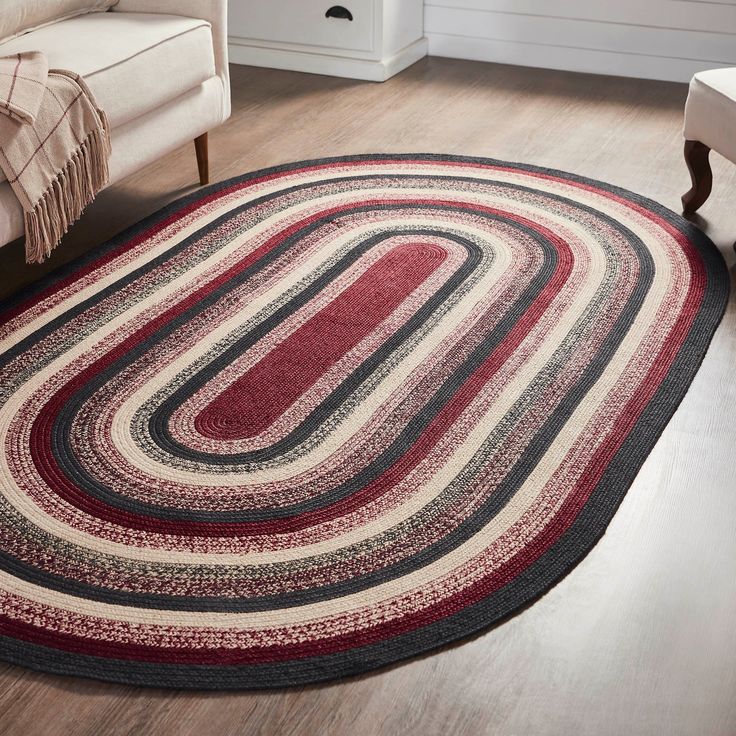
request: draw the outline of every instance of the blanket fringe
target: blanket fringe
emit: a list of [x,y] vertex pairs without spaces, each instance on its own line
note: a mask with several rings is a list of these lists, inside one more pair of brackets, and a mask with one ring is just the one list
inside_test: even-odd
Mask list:
[[26,259],[28,263],[41,263],[47,258],[69,228],[80,216],[85,208],[94,198],[97,192],[107,184],[109,179],[108,161],[111,151],[107,120],[100,110],[102,121],[101,129],[91,131],[33,208],[25,213],[26,247]]

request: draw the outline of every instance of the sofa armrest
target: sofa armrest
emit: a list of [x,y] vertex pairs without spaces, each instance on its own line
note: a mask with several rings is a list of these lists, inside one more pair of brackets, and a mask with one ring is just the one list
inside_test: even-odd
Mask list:
[[223,121],[229,117],[231,108],[230,97],[230,86],[228,60],[227,10],[228,0],[120,0],[111,10],[115,12],[129,12],[177,15],[202,19],[211,23],[213,39],[216,71],[223,85],[224,99]]

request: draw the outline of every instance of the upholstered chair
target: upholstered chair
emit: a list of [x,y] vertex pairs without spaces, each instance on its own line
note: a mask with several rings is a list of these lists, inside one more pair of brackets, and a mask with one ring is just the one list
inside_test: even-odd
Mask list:
[[714,150],[736,164],[736,68],[723,68],[696,73],[691,82],[685,112],[685,159],[692,177],[692,187],[682,198],[683,211],[687,215],[695,213],[705,202],[711,193],[712,183],[712,173],[709,161],[710,150]]

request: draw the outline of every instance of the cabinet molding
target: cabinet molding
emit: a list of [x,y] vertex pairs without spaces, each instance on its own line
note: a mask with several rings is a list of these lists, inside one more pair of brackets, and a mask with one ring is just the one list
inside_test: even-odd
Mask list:
[[353,19],[325,17],[332,4],[327,0],[248,0],[248,3],[230,3],[229,20],[230,32],[229,41],[230,59],[233,63],[292,70],[382,82],[427,55],[428,43],[423,32],[424,0],[345,0],[344,5]]

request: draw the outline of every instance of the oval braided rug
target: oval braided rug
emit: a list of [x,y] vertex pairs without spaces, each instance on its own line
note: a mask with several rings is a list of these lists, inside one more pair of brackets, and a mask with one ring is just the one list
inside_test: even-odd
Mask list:
[[206,688],[285,686],[358,673],[437,647],[488,627],[538,597],[572,568],[599,538],[696,372],[728,299],[728,276],[719,253],[703,233],[660,205],[619,189],[556,171],[480,159],[417,154],[360,156],[300,163],[255,173],[217,185],[173,205],[1,307],[0,328],[0,657],[38,669],[146,685]]

